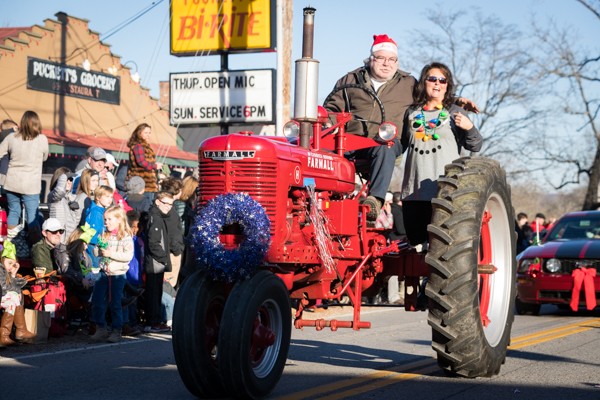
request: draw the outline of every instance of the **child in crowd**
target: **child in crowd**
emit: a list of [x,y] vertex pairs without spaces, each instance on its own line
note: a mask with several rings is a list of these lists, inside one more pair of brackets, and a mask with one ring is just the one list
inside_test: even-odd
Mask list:
[[146,251],[144,259],[144,265],[146,273],[146,325],[143,330],[146,332],[163,332],[170,331],[170,327],[162,323],[161,306],[163,290],[163,284],[165,272],[171,272],[171,243],[172,237],[177,235],[170,231],[168,226],[169,213],[172,209],[174,200],[172,195],[167,192],[161,191],[156,194],[153,206],[150,208],[146,229]]
[[[134,336],[142,332],[137,328],[138,322],[138,304],[137,299],[143,292],[143,275],[144,244],[139,227],[140,219],[140,213],[135,210],[127,211],[127,219],[132,232],[134,247],[134,255],[129,264],[129,268],[126,275],[127,283],[131,289],[129,291],[125,288],[125,294],[123,308],[123,317],[124,323],[122,333],[125,336]],[[138,291],[135,293],[129,293],[127,292]]]
[[85,222],[96,231],[88,244],[88,248],[87,250],[92,260],[92,266],[97,269],[99,261],[94,250],[98,243],[98,239],[104,231],[104,213],[106,208],[110,207],[113,203],[113,194],[114,190],[108,186],[99,186],[94,193],[94,201],[86,212]]
[[[95,334],[91,336],[92,341],[106,341],[113,343],[121,341],[123,323],[121,302],[126,281],[126,273],[129,268],[129,263],[134,255],[134,248],[131,230],[128,225],[125,211],[120,206],[112,206],[104,212],[105,226],[106,230],[102,235],[97,251],[101,257],[100,261],[101,275],[99,280],[95,283],[92,296],[92,315],[97,327]],[[110,305],[112,331],[109,335],[106,325],[106,309]]]
[[89,300],[91,293],[91,289],[94,284],[100,277],[100,273],[92,271],[92,260],[87,252],[88,244],[97,231],[86,224],[77,228],[69,237],[67,241],[67,250],[70,261],[70,265],[66,274],[76,287],[85,289],[84,292],[88,295],[82,294],[81,298]]
[[77,186],[75,200],[78,205],[79,218],[78,225],[82,224],[93,201],[95,192],[99,185],[99,175],[97,171],[89,169],[85,169],[81,174],[78,187]]
[[126,183],[126,187],[127,191],[125,197],[124,197],[127,202],[132,208],[140,213],[147,213],[153,202],[146,196],[144,196],[145,188],[145,182],[143,178],[139,176],[132,176]]
[[94,235],[96,231],[87,225],[78,227],[69,235],[66,245],[61,243],[56,246],[52,249],[52,253],[57,269],[66,288],[69,304],[69,317],[71,323],[89,321],[90,323],[89,327],[93,332],[94,326],[93,322],[90,316],[90,300],[94,283],[100,278],[99,272],[94,273],[92,270],[92,262],[90,257],[87,253],[87,244]]
[[167,227],[170,235],[171,267],[171,271],[165,271],[165,278],[172,286],[176,285],[180,270],[181,264],[181,255],[184,249],[182,218],[186,203],[180,200],[182,194],[183,184],[181,179],[174,177],[170,177],[163,179],[160,183],[160,190],[169,193],[173,199],[173,207],[168,211]]
[[165,322],[167,326],[172,327],[172,318],[175,299],[177,291],[166,278],[163,282],[163,292],[161,301],[162,307],[162,314],[161,312],[163,322]]
[[0,268],[0,287],[2,296],[0,302],[0,307],[4,309],[0,325],[0,348],[15,344],[15,343],[10,337],[13,325],[13,323],[16,327],[15,337],[16,341],[31,342],[36,335],[27,330],[25,322],[24,309],[21,303],[22,299],[21,290],[26,283],[25,279],[16,275],[20,267],[16,257],[16,247],[9,241],[5,241],[0,260],[2,265]]

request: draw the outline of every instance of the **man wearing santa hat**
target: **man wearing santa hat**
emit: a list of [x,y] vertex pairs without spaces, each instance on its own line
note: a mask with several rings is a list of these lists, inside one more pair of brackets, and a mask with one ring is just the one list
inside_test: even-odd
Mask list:
[[[348,73],[337,81],[329,100],[323,105],[327,110],[333,112],[352,112],[355,118],[347,124],[347,132],[376,139],[382,117],[380,108],[367,91],[373,92],[383,104],[386,121],[397,125],[399,136],[402,131],[405,111],[413,102],[413,88],[417,80],[408,73],[398,68],[398,48],[396,42],[385,34],[373,36],[374,40],[369,57],[364,60],[364,65]],[[391,182],[396,159],[403,151],[397,138],[391,147],[381,146],[355,151],[352,157],[370,161],[369,168],[370,182],[369,195],[364,202],[372,206],[367,218],[372,221],[376,220]],[[466,108],[477,112],[477,107],[468,100],[460,99],[460,103],[466,103]],[[337,90],[344,85],[359,85],[367,90],[356,87]]]

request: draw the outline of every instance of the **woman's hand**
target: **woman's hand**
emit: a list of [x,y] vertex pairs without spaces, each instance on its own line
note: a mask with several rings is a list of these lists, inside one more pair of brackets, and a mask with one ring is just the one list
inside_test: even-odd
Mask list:
[[383,209],[387,212],[386,213],[390,214],[391,212],[391,204],[389,202],[385,202],[384,207],[383,205]]
[[477,105],[472,100],[465,98],[459,97],[456,102],[457,104],[458,105],[467,111],[477,113],[480,111]]
[[468,117],[458,112],[454,114],[454,117],[455,125],[460,128],[464,130],[470,130],[474,125]]
[[100,249],[100,255],[104,257],[110,258],[112,254],[112,251],[109,249]]

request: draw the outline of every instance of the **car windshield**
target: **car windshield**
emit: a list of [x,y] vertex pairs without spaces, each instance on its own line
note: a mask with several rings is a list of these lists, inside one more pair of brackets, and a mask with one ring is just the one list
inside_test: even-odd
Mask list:
[[582,215],[584,216],[569,217],[559,220],[549,233],[544,241],[548,241],[560,239],[567,239],[571,240],[576,239],[600,239],[600,216],[592,216]]

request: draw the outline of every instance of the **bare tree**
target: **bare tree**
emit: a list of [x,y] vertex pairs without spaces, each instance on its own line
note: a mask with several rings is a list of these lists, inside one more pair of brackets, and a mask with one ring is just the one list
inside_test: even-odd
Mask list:
[[[587,188],[582,206],[584,210],[599,208],[598,191],[600,179],[600,99],[599,95],[600,83],[600,55],[589,56],[589,50],[578,48],[576,39],[568,29],[557,29],[557,25],[552,23],[542,27],[533,25],[540,52],[536,62],[539,77],[549,89],[554,98],[550,108],[554,110],[556,123],[565,127],[567,135],[552,137],[548,136],[540,143],[538,155],[549,164],[548,170],[554,180],[553,186],[558,189],[574,184],[587,183]],[[556,176],[557,166],[564,172],[560,175]]]
[[588,9],[591,12],[598,18],[600,19],[600,1],[596,0],[597,1],[583,0],[575,0],[578,2]]

